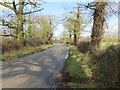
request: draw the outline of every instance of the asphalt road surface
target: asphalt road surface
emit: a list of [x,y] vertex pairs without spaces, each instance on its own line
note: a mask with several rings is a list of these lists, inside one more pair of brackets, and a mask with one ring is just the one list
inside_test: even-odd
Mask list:
[[56,44],[56,46],[48,49],[42,52],[35,53],[34,55],[28,55],[24,57],[9,61],[2,64],[2,88],[50,88],[54,82],[53,82],[56,77],[57,73],[59,73],[62,68],[64,64],[66,55],[68,51],[68,47],[65,45],[60,44]]

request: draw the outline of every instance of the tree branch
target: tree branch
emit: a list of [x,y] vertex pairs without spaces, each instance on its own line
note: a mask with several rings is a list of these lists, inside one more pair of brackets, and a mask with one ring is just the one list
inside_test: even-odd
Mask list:
[[17,38],[17,36],[10,34],[6,35],[0,35],[1,36],[7,37],[11,36]]
[[0,6],[1,5],[12,10],[16,12],[16,10],[12,7],[8,5],[5,3],[0,2]]
[[97,8],[93,8],[97,5],[90,5],[88,2],[88,5],[80,4],[79,5],[85,6],[87,8],[95,10]]
[[5,7],[10,9],[13,10],[14,10],[14,8],[4,3],[0,2],[0,5],[6,6]]
[[11,23],[2,19],[0,19],[1,22],[2,20],[2,25],[5,26],[6,26],[12,29],[16,29],[18,28],[14,26],[13,27]]
[[113,10],[113,8],[108,4],[109,7],[113,13],[117,13],[117,11]]
[[37,10],[24,13],[22,14],[24,15],[33,13],[43,10],[43,8],[38,10]]
[[16,8],[15,1],[13,1],[13,6],[16,11],[17,9]]

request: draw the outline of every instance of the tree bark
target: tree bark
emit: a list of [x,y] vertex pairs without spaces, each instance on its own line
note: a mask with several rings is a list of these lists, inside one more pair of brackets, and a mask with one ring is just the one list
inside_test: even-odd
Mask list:
[[[76,28],[74,28],[74,45],[77,45],[77,37],[76,32]],[[74,27],[75,27],[75,26],[74,25]]]
[[105,14],[105,6],[108,4],[105,2],[96,2],[96,8],[93,15],[94,16],[93,20],[94,18],[94,22],[92,30],[91,39],[91,51],[94,52],[99,50],[101,45],[102,38],[104,34],[104,29],[103,28],[105,20],[105,16],[104,18]]
[[74,29],[75,27],[74,32],[74,45],[78,45],[80,41],[80,7],[78,5],[77,10],[76,23],[75,22]]
[[22,2],[19,2],[19,6],[18,11],[16,15],[17,15],[17,28],[18,26],[17,30],[17,34],[16,32],[17,36],[17,38],[21,43],[22,41],[23,45],[25,45],[24,36],[24,30],[23,32],[24,28],[23,30],[24,20],[24,16],[23,18],[24,14],[23,16],[24,5],[24,1],[26,0],[22,0]]

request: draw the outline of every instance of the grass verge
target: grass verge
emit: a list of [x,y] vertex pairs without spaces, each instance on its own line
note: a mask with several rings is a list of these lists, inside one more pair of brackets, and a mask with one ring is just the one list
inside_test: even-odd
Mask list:
[[44,45],[37,47],[29,47],[19,50],[11,52],[5,54],[0,57],[0,60],[5,61],[15,58],[20,57],[27,55],[32,54],[36,52],[43,51],[51,47],[55,46],[55,44],[51,44],[49,45]]
[[68,61],[67,59],[66,63],[63,72],[62,71],[63,76],[62,76],[63,78],[61,82],[65,83],[64,84],[63,86],[65,87],[72,88],[119,88],[120,86],[120,82],[118,80],[118,68],[119,66],[118,61],[118,57],[120,54],[120,45],[117,43],[102,43],[101,50],[93,54],[94,55],[88,54],[90,52],[87,52],[83,49],[85,49],[88,47],[83,44],[85,44],[89,45],[86,43],[81,43],[81,44],[78,48],[69,45],[70,49]]
[[92,69],[89,67],[88,63],[90,59],[89,55],[87,54],[80,53],[76,47],[69,45],[70,49],[68,61],[67,59],[66,64],[63,75],[63,80],[66,84],[67,87],[72,88],[94,88],[95,86],[91,80],[92,73]]

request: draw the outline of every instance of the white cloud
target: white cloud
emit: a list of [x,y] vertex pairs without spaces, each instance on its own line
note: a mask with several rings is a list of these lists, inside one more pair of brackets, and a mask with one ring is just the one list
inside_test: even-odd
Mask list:
[[118,35],[118,26],[117,25],[115,26],[111,27],[113,28],[106,29],[106,34],[113,35]]
[[0,15],[2,12],[2,8],[0,8]]
[[108,24],[109,28],[107,29],[106,30],[106,34],[113,34],[117,35],[118,33],[118,17],[114,16],[113,17],[112,16],[108,22],[109,26]]
[[61,24],[60,24],[55,28],[54,35],[55,38],[60,38],[62,35],[63,30],[64,32],[64,26]]

